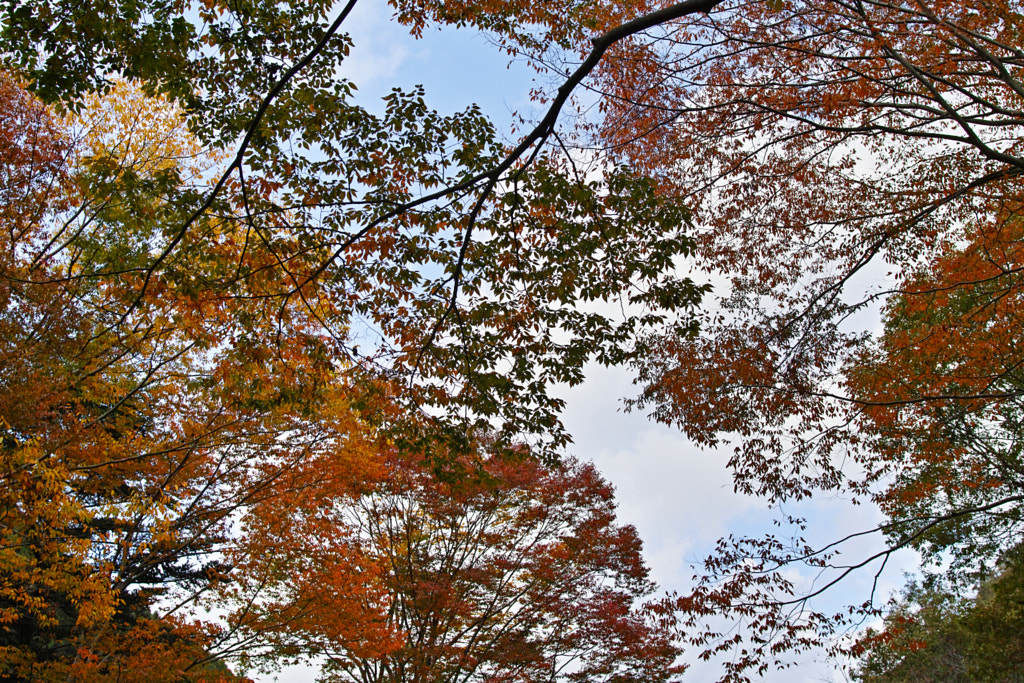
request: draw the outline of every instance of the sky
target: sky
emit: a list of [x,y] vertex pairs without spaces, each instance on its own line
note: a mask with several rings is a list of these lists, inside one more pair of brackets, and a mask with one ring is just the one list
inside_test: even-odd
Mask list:
[[[734,493],[726,463],[729,453],[701,451],[676,429],[654,423],[641,413],[624,411],[622,400],[638,393],[627,370],[592,367],[583,385],[560,391],[568,405],[563,419],[575,441],[567,451],[580,459],[592,461],[616,489],[620,523],[635,525],[644,543],[644,556],[662,590],[684,592],[692,583],[695,566],[713,550],[716,539],[731,533],[751,535],[771,531],[771,514],[761,501]],[[365,0],[357,5],[346,25],[356,44],[343,72],[359,86],[360,102],[368,107],[396,86],[425,85],[427,104],[447,114],[477,103],[501,130],[510,131],[515,113],[536,120],[540,109],[528,98],[535,74],[522,64],[513,64],[483,36],[467,30],[428,31],[422,40],[413,40],[404,28],[391,21],[391,8],[379,0]],[[880,513],[869,506],[853,506],[841,500],[818,500],[785,512],[806,516],[811,521],[810,540],[827,541],[872,527],[882,519]],[[819,654],[812,654],[787,671],[765,674],[765,682],[842,681],[847,679]],[[869,594],[873,574],[862,572],[844,584],[840,592],[818,606],[840,608],[844,601],[860,602]],[[913,569],[914,557],[907,552],[891,560],[879,583],[877,595],[885,597],[903,584],[903,572]],[[711,683],[719,673],[715,662],[690,661],[691,667],[684,680],[693,683]],[[282,683],[313,681],[314,669],[295,666],[276,675]],[[868,552],[881,546],[870,538],[849,552]],[[274,681],[274,676],[263,676],[259,681]]]

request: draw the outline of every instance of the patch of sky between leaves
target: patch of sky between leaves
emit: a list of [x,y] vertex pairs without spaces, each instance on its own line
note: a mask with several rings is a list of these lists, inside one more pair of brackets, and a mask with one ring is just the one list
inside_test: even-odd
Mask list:
[[395,21],[393,8],[383,2],[363,2],[356,5],[343,28],[352,38],[354,44],[350,55],[343,64],[339,75],[356,83],[358,102],[376,114],[384,111],[383,99],[396,87],[409,91],[421,84],[424,88],[426,105],[444,114],[462,111],[476,104],[493,123],[501,135],[511,137],[510,130],[517,114],[529,120],[536,107],[529,96],[536,73],[522,61],[512,61],[481,32],[470,28],[427,28],[420,40],[411,36],[407,28]]

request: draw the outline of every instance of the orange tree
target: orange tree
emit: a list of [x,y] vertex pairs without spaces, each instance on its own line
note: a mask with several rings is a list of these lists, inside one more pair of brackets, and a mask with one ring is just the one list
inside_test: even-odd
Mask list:
[[[353,3],[165,3],[58,3],[35,0],[4,10],[4,57],[44,98],[74,107],[75,97],[125,73],[181,104],[194,134],[209,145],[233,146],[225,170],[206,186],[173,193],[149,238],[135,244],[134,261],[107,260],[57,277],[91,282],[119,280],[110,313],[117,324],[138,314],[167,276],[218,297],[299,313],[330,337],[353,374],[381,379],[406,409],[382,424],[397,442],[440,454],[473,429],[497,428],[501,444],[533,437],[542,456],[565,441],[549,385],[581,381],[584,362],[636,363],[645,389],[640,402],[705,445],[735,436],[739,444],[731,461],[738,488],[777,503],[827,493],[875,498],[888,508],[890,549],[912,545],[932,526],[903,518],[898,490],[915,495],[911,481],[942,453],[957,464],[968,450],[935,426],[966,410],[962,427],[1002,441],[1013,381],[985,384],[952,371],[974,367],[1003,376],[1016,367],[1010,342],[970,345],[996,329],[1014,330],[1015,268],[1010,251],[986,251],[1001,241],[1010,247],[1020,200],[1020,11],[1010,2],[782,0],[662,3],[392,3],[413,33],[435,24],[473,25],[539,66],[556,63],[560,80],[539,122],[506,147],[477,108],[446,117],[435,113],[421,92],[392,92],[381,116],[360,107],[337,70],[355,40],[344,29]],[[844,617],[807,610],[782,571],[790,562],[832,563],[831,556],[763,537],[724,544],[709,562],[707,581],[678,605],[695,618],[689,633],[704,648],[741,647],[726,673],[737,678],[829,633]],[[885,363],[924,342],[894,347],[900,325],[919,325],[907,341],[943,324],[918,310],[929,288],[973,289],[972,260],[1000,274],[1001,307],[978,304],[993,321],[948,338],[952,357],[901,355],[918,379],[884,385]],[[578,132],[600,172],[560,149],[574,142],[556,122],[583,80],[600,93],[600,118]],[[238,216],[242,258],[193,284],[189,262],[221,237],[207,226]],[[675,270],[687,256],[701,269],[729,277],[716,308],[696,325],[688,310],[704,291]],[[910,316],[877,339],[856,326],[856,314],[891,298]],[[697,618],[722,611],[752,622],[750,640],[698,628]],[[346,326],[365,318],[384,337],[369,359],[357,358]],[[1002,499],[965,505],[966,486],[947,508],[927,511],[939,525]],[[896,444],[904,433],[916,450],[907,468]],[[314,315],[317,302],[330,302],[336,317],[327,325]],[[887,284],[864,290],[864,279],[886,269]],[[591,301],[628,303],[615,318]],[[259,357],[265,337],[245,351]],[[264,261],[248,258],[257,245]]]
[[[775,662],[786,649],[807,647],[874,608],[870,601],[835,614],[816,610],[807,599],[862,566],[878,570],[894,549],[913,547],[965,578],[1019,540],[1020,261],[1019,252],[1024,101],[1018,75],[1023,14],[1013,2],[767,0],[753,3],[725,3],[630,45],[602,83],[608,95],[602,134],[624,159],[656,176],[660,191],[692,207],[697,268],[722,275],[721,293],[694,335],[665,335],[649,340],[654,352],[638,365],[644,387],[639,403],[701,444],[736,443],[730,462],[737,490],[781,504],[823,494],[878,502],[889,520],[880,529],[887,547],[876,556],[843,560],[834,551],[772,537],[724,540],[708,563],[705,580],[679,604],[693,616],[691,636],[710,650],[738,648],[725,675],[739,680]],[[746,638],[695,627],[704,613],[731,614],[752,626]],[[802,562],[827,575],[810,594],[797,592],[785,571]],[[884,332],[869,322],[881,307]]]
[[928,267],[910,276],[904,291],[888,300],[884,334],[849,367],[849,385],[865,404],[864,432],[878,458],[878,470],[887,474],[886,486],[875,496],[889,518],[906,521],[887,530],[893,539],[906,540],[937,563],[948,559],[954,576],[969,578],[988,572],[1001,553],[1019,543],[1022,491],[1021,432],[1022,354],[1016,339],[1022,324],[1020,277],[1022,250],[1020,216],[1010,209],[996,223],[976,225],[973,241],[936,255]]
[[[588,177],[548,141],[571,88],[555,97],[543,122],[509,150],[476,108],[445,117],[427,108],[421,92],[392,92],[378,116],[352,100],[353,84],[336,77],[353,41],[341,30],[355,3],[54,3],[43,0],[2,9],[3,63],[40,97],[82,117],[60,132],[42,106],[18,91],[59,151],[40,169],[24,167],[40,188],[37,208],[24,202],[4,218],[6,263],[0,277],[9,289],[10,356],[26,367],[4,376],[11,491],[7,622],[17,623],[4,674],[41,678],[134,675],[213,676],[204,663],[221,655],[289,652],[283,630],[328,619],[308,581],[278,594],[223,587],[267,549],[237,544],[232,525],[259,509],[271,540],[275,513],[298,505],[320,471],[337,472],[336,488],[360,483],[374,447],[384,442],[443,459],[475,429],[495,427],[506,447],[523,436],[537,440],[542,458],[568,439],[556,420],[560,402],[546,391],[552,383],[580,381],[585,361],[620,362],[636,352],[636,331],[661,324],[686,327],[684,310],[699,299],[701,289],[673,273],[674,258],[689,251],[685,209],[657,198],[652,184],[623,167]],[[530,9],[403,5],[398,12],[415,33],[429,22],[476,23],[539,57],[546,45],[581,46],[593,30],[610,31],[573,78],[578,84],[609,45],[659,19],[613,28],[625,15],[611,2],[597,13],[553,5]],[[220,625],[201,625],[182,616],[215,588],[242,603]],[[358,356],[351,327],[364,321],[385,339],[368,358]],[[591,302],[616,299],[632,304],[627,316],[609,316]],[[13,135],[12,170],[33,148]],[[51,572],[53,585],[37,596],[32,572]],[[373,610],[354,599],[350,623],[364,623]],[[351,572],[330,585],[354,587],[360,557],[351,556]],[[333,613],[337,633],[348,633],[344,614]],[[117,81],[134,78],[149,100]],[[29,528],[43,539],[25,547]]]
[[[121,85],[77,124],[64,126],[11,78],[3,76],[1,102],[4,224],[0,277],[2,479],[0,571],[0,672],[8,680],[236,680],[217,660],[233,650],[233,622],[209,625],[190,617],[197,600],[232,570],[224,557],[236,516],[297,477],[300,464],[312,461],[355,483],[371,459],[362,426],[336,374],[331,340],[310,327],[311,316],[331,320],[331,307],[283,308],[259,295],[265,280],[250,277],[227,308],[224,291],[203,285],[227,269],[265,266],[268,251],[235,238],[233,205],[201,226],[207,238],[202,252],[182,249],[152,281],[144,297],[136,296],[135,269],[167,218],[187,210],[178,200],[207,162],[195,159],[174,108]],[[128,291],[134,304],[130,311],[119,305]]]
[[924,586],[914,586],[892,609],[881,632],[868,634],[855,650],[861,657],[859,673],[864,680],[890,680],[911,675],[933,676],[944,667],[964,680],[1002,680],[1020,668],[1019,643],[1000,634],[1014,633],[1014,592],[1018,592],[1023,490],[1021,452],[1021,357],[1016,339],[1021,326],[1020,287],[1020,217],[1010,209],[996,223],[978,225],[972,241],[936,255],[928,266],[908,279],[907,287],[887,302],[884,334],[855,360],[848,372],[850,386],[864,402],[863,433],[876,456],[875,472],[886,478],[874,497],[891,522],[883,527],[891,545],[913,547],[929,562],[943,569],[928,575]]
[[[616,524],[612,489],[591,466],[570,460],[549,469],[524,452],[491,452],[485,442],[449,459],[444,475],[423,464],[422,455],[389,451],[375,479],[360,493],[336,489],[330,481],[314,487],[317,493],[254,513],[244,525],[248,538],[272,537],[279,550],[271,555],[254,553],[231,592],[254,597],[247,631],[258,632],[265,619],[276,620],[280,612],[274,599],[261,600],[259,592],[282,596],[292,605],[296,595],[308,591],[316,604],[308,618],[295,619],[277,644],[279,649],[322,658],[321,680],[361,683],[512,681],[671,681],[681,672],[669,616],[655,602],[643,603],[654,589],[640,555],[640,541],[632,527]],[[365,605],[364,621],[351,622],[353,601]]]
[[[0,563],[4,631],[0,669],[8,680],[46,680],[89,675],[106,643],[95,647],[117,622],[130,622],[139,602],[112,587],[121,572],[130,573],[129,553],[145,544],[162,512],[164,500],[156,496],[149,511],[136,505],[147,488],[135,481],[141,470],[124,466],[111,478],[91,478],[88,469],[99,458],[123,459],[117,432],[145,432],[135,400],[101,403],[100,390],[116,391],[111,384],[85,379],[97,372],[68,372],[75,365],[102,367],[107,346],[83,344],[91,329],[73,292],[35,281],[34,277],[46,273],[46,264],[32,264],[33,248],[50,238],[42,226],[77,203],[67,162],[72,146],[66,134],[48,112],[6,75],[2,80],[4,229],[2,274],[3,342],[2,414],[3,540]],[[131,656],[148,649],[160,629],[154,629],[148,636],[121,643],[124,663],[133,662],[142,672],[150,668]],[[195,649],[185,636],[174,646],[160,649],[163,662]],[[100,425],[95,418],[107,410],[112,414]],[[100,349],[95,358],[84,356],[85,349]],[[151,571],[164,562],[146,563]],[[119,568],[112,559],[124,560]]]

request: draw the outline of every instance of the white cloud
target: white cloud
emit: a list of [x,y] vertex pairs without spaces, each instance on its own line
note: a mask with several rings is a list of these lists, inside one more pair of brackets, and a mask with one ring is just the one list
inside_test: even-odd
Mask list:
[[652,577],[668,590],[681,590],[689,585],[693,571],[689,565],[709,552],[715,540],[727,532],[733,522],[761,508],[762,502],[734,493],[724,454],[697,449],[678,430],[654,423],[641,413],[622,411],[621,398],[636,394],[627,370],[591,367],[584,384],[560,393],[567,400],[566,423],[576,442],[570,451],[581,459],[592,461],[616,489],[620,522],[634,524],[645,544],[645,557],[652,569]]
[[415,43],[405,29],[391,19],[392,8],[384,3],[358,3],[344,23],[343,30],[352,37],[354,44],[350,54],[343,63],[339,75],[361,86],[394,78],[413,53],[410,46]]

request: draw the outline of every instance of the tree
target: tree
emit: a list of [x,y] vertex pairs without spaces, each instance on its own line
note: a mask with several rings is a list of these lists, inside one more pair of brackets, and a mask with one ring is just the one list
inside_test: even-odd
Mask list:
[[342,392],[327,341],[309,333],[305,312],[330,317],[329,306],[292,311],[275,304],[269,317],[257,293],[229,309],[223,305],[223,292],[197,284],[268,256],[258,245],[244,247],[231,228],[231,213],[203,225],[211,231],[202,251],[181,249],[129,314],[117,306],[133,285],[133,263],[146,256],[153,237],[178,210],[185,182],[210,161],[189,152],[190,136],[168,103],[146,98],[125,83],[88,109],[81,142],[11,78],[4,76],[1,190],[7,198],[0,273],[0,428],[2,547],[0,551],[0,675],[10,680],[238,681],[218,660],[233,651],[231,624],[204,623],[193,614],[199,598],[228,577],[224,553],[233,543],[232,525],[242,511],[274,493],[280,480],[293,480],[304,461],[333,462],[335,471],[357,483],[370,456],[364,451],[363,426],[349,402],[358,392]]
[[[973,574],[1019,540],[1018,422],[1020,386],[1019,248],[1022,102],[1018,74],[1023,17],[1017,3],[803,1],[727,3],[634,43],[602,82],[609,96],[603,134],[623,159],[659,178],[659,191],[691,206],[696,231],[695,267],[728,278],[694,336],[671,334],[649,341],[654,352],[638,364],[644,389],[637,403],[703,445],[737,442],[730,462],[737,490],[781,504],[823,494],[878,502],[890,520],[875,532],[887,535],[888,548],[876,556],[842,561],[834,544],[811,548],[800,539],[806,522],[794,519],[796,540],[774,537],[724,540],[707,564],[704,582],[679,605],[692,616],[690,635],[708,651],[741,650],[726,674],[736,680],[783,660],[780,652],[808,647],[876,609],[870,597],[847,613],[823,613],[807,600],[862,566],[878,570],[895,548],[925,549],[932,561],[955,555],[954,573]],[[750,624],[749,637],[735,639],[713,627],[696,628],[706,613],[732,614]],[[826,575],[809,594],[797,592],[785,570],[802,563]],[[885,332],[864,323],[874,306],[884,308]]]
[[869,630],[858,644],[860,660],[854,672],[856,679],[868,683],[883,683],[887,681],[1014,681],[1020,679],[1024,668],[1024,649],[1021,642],[1021,604],[1020,549],[1015,547],[1004,557],[998,572],[983,583],[976,595],[968,598],[938,577],[933,576],[927,585],[910,585],[898,603],[892,605],[881,630]]
[[[4,177],[33,179],[40,193],[10,187],[39,202],[37,211],[26,198],[12,215],[33,217],[10,236],[4,271],[7,370],[4,379],[6,498],[2,501],[8,543],[2,560],[6,633],[3,675],[17,679],[232,680],[230,672],[212,665],[224,657],[251,663],[270,661],[358,643],[359,656],[383,656],[399,636],[380,612],[389,585],[372,579],[381,564],[347,541],[328,543],[339,523],[325,509],[370,485],[377,451],[399,434],[406,443],[429,444],[441,472],[459,464],[442,453],[450,446],[392,426],[415,422],[393,405],[392,386],[354,367],[346,382],[332,333],[343,329],[347,317],[316,283],[284,297],[281,278],[294,283],[322,252],[302,242],[286,221],[273,231],[256,229],[255,208],[276,190],[271,182],[228,183],[208,214],[195,219],[190,235],[162,256],[159,270],[146,267],[167,228],[193,212],[193,187],[216,162],[182,126],[178,109],[122,80],[103,98],[92,98],[65,127],[10,79],[11,99],[39,121],[32,132],[57,151],[39,162],[28,143],[12,136]],[[611,525],[606,487],[592,482],[588,503],[605,500],[603,510],[549,531],[581,534],[593,523],[595,549],[619,554],[603,558],[577,547],[560,566],[561,542],[502,580],[545,569],[544,590],[529,588],[545,609],[515,626],[537,652],[517,655],[516,666],[565,665],[576,675],[668,676],[676,653],[666,633],[632,610],[632,599],[648,591],[634,533]],[[615,229],[632,214],[631,180],[611,180],[623,193],[608,201],[622,209],[593,225],[581,223],[571,236]],[[523,643],[504,640],[474,655],[482,663],[508,660]],[[231,610],[218,624],[197,620],[195,611],[213,603]],[[583,609],[594,622],[563,633],[544,630],[573,622],[572,610]],[[562,179],[544,171],[544,182],[568,191]],[[599,641],[623,660],[591,651]],[[253,533],[240,536],[232,529],[241,519]],[[266,562],[272,545],[287,549]]]
[[[37,329],[11,319],[10,353],[36,374],[12,373],[7,379],[10,449],[31,459],[13,463],[10,480],[33,468],[68,498],[59,518],[11,522],[15,537],[39,527],[55,552],[30,552],[26,571],[8,576],[11,592],[34,590],[27,573],[49,571],[72,584],[42,601],[40,611],[69,615],[35,623],[18,604],[8,614],[31,638],[13,643],[6,669],[14,676],[61,677],[80,664],[100,678],[128,661],[133,634],[150,633],[153,644],[187,641],[165,632],[194,630],[196,647],[171,661],[147,650],[151,666],[135,670],[202,678],[205,661],[266,647],[286,654],[285,629],[310,621],[311,595],[292,583],[284,603],[264,593],[217,626],[177,617],[213,589],[239,593],[245,581],[224,589],[266,549],[236,544],[231,524],[251,509],[281,510],[325,463],[357,484],[368,455],[364,432],[385,431],[392,440],[442,457],[476,428],[497,426],[507,445],[522,435],[549,442],[543,458],[567,440],[555,417],[561,402],[546,392],[552,382],[580,382],[582,365],[591,357],[610,364],[637,352],[634,330],[660,324],[687,326],[687,317],[657,311],[664,302],[684,310],[699,299],[701,289],[672,273],[673,258],[689,251],[685,209],[658,200],[650,183],[623,167],[589,179],[573,162],[545,149],[568,94],[556,96],[546,119],[510,151],[477,109],[443,117],[427,108],[420,92],[393,92],[379,117],[351,101],[352,85],[335,77],[351,43],[340,31],[353,2],[325,21],[330,4],[165,3],[68,5],[42,1],[3,8],[3,59],[39,96],[81,117],[48,177],[60,180],[64,203],[43,202],[28,231],[13,231],[2,279],[12,289],[7,313],[33,317],[53,338],[43,352],[33,354]],[[543,40],[516,21],[490,21],[481,12],[407,5],[399,11],[416,32],[430,20],[460,23],[471,17],[514,45],[578,44],[613,14],[566,13],[556,6],[521,17],[547,25]],[[387,342],[367,361],[357,356],[348,328],[365,316]],[[7,511],[48,512],[27,484],[13,488]],[[621,321],[592,309],[590,302],[618,298],[636,306]],[[619,35],[610,32],[574,77],[578,83]],[[356,412],[377,412],[379,396],[406,406],[375,422]],[[273,603],[278,617],[254,630],[255,607]],[[215,166],[223,149],[241,139],[224,167]]]
[[991,569],[999,557],[1016,543],[1020,532],[1020,500],[1024,486],[1021,476],[1021,358],[1014,339],[1021,327],[1020,288],[1020,217],[1013,212],[991,231],[979,231],[972,242],[936,256],[933,262],[909,281],[906,290],[888,301],[884,335],[850,368],[850,386],[872,407],[865,411],[864,432],[879,460],[879,470],[891,473],[885,489],[876,498],[892,521],[907,520],[887,530],[895,543],[904,539],[934,563],[950,562],[951,579],[961,575],[970,582]]
[[[29,79],[42,98],[74,108],[80,93],[108,88],[113,73],[141,79],[149,95],[159,91],[181,105],[195,136],[223,149],[241,139],[222,174],[199,194],[181,193],[178,214],[161,218],[166,226],[136,265],[140,276],[119,306],[130,313],[174,255],[206,241],[201,224],[220,212],[225,192],[237,192],[247,244],[265,241],[281,286],[260,291],[282,305],[328,299],[341,315],[324,326],[359,370],[414,379],[398,397],[418,419],[406,431],[434,424],[434,437],[496,427],[507,443],[532,437],[539,455],[551,458],[568,439],[556,418],[562,404],[547,391],[552,384],[580,382],[585,362],[618,363],[639,352],[637,331],[666,325],[685,329],[702,289],[674,272],[675,259],[690,252],[685,209],[659,199],[649,181],[623,166],[592,174],[561,152],[554,126],[573,89],[621,38],[682,13],[702,11],[714,3],[699,1],[660,10],[645,3],[549,3],[536,7],[396,3],[398,18],[416,34],[430,23],[472,25],[489,31],[508,48],[543,64],[551,49],[588,55],[550,104],[546,116],[516,144],[505,147],[484,115],[475,108],[445,117],[428,108],[423,91],[391,93],[383,115],[373,115],[355,100],[353,84],[336,77],[354,39],[343,31],[354,2],[335,9],[331,3],[195,3],[186,8],[161,2],[68,7],[42,0],[9,10],[3,20],[5,61]],[[373,336],[384,335],[370,357],[359,356],[348,325],[364,320]],[[626,315],[609,315],[589,302],[619,300]],[[591,46],[592,31],[605,31]]]
[[[741,13],[722,8],[706,21],[695,19],[681,34],[699,54],[678,69],[660,74],[680,87],[644,91],[657,101],[628,102],[637,117],[658,107],[679,124],[660,128],[657,135],[673,136],[661,162],[649,153],[646,157],[694,206],[695,221],[702,226],[698,266],[730,274],[730,288],[722,303],[728,315],[707,320],[700,340],[666,339],[663,364],[650,363],[648,399],[658,405],[658,418],[679,423],[692,437],[712,444],[718,432],[763,433],[768,442],[737,453],[737,483],[746,490],[776,497],[801,497],[809,488],[828,487],[836,481],[829,454],[836,438],[799,439],[837,414],[830,398],[844,399],[831,377],[857,351],[860,335],[843,327],[844,320],[884,292],[869,292],[869,299],[844,296],[843,288],[876,257],[890,263],[898,290],[942,252],[984,233],[998,234],[1015,213],[1019,169],[1015,137],[1003,134],[1019,123],[1011,106],[1018,96],[1003,62],[1015,59],[1010,38],[1017,16],[1010,7],[932,4],[858,4],[812,3],[757,3]],[[609,124],[608,136],[629,134],[625,111]],[[671,368],[672,362],[687,355],[708,361]],[[678,385],[708,388],[682,395]],[[795,428],[783,422],[782,415],[793,415]],[[636,154],[649,151],[640,138]],[[792,445],[783,459],[774,455]],[[699,186],[681,184],[699,178]]]
[[[175,192],[116,291],[108,295],[114,321],[130,319],[165,278],[215,294],[203,301],[258,301],[300,315],[348,361],[351,377],[372,378],[406,408],[381,427],[396,443],[443,457],[470,433],[496,428],[506,448],[527,437],[549,459],[565,441],[550,384],[580,382],[585,362],[635,363],[645,390],[638,402],[706,446],[733,435],[741,442],[731,461],[738,489],[780,503],[826,492],[887,502],[887,482],[901,473],[891,448],[894,405],[990,405],[996,422],[1008,397],[991,395],[983,382],[946,382],[951,367],[971,367],[972,359],[953,356],[898,397],[871,385],[872,367],[892,353],[853,317],[893,294],[915,293],[915,282],[945,255],[1013,233],[1020,204],[1020,7],[1007,2],[773,0],[759,2],[605,3],[395,3],[399,19],[416,32],[435,24],[473,25],[491,31],[502,45],[539,65],[557,64],[558,85],[540,122],[507,147],[476,108],[446,117],[430,110],[422,92],[393,92],[381,117],[362,109],[336,74],[353,38],[341,33],[352,2],[328,19],[328,3],[200,3],[187,12],[161,1],[72,7],[34,0],[4,14],[5,56],[45,98],[73,107],[79,93],[103,89],[116,72],[138,77],[182,106],[196,136],[216,146],[239,140],[224,172],[200,192]],[[847,617],[808,610],[782,570],[801,560],[845,575],[861,564],[837,565],[828,550],[765,538],[725,542],[708,564],[707,580],[678,606],[695,619],[722,611],[753,622],[747,639],[689,625],[692,638],[709,656],[721,646],[741,651],[726,673],[737,679],[827,635]],[[568,136],[555,124],[582,80],[603,91],[599,119]],[[219,269],[202,255],[222,247],[215,218],[228,217],[244,245],[261,245],[262,261],[239,257],[239,268]],[[717,307],[696,322],[690,310],[707,290],[676,271],[689,258],[697,269],[730,275]],[[369,360],[357,357],[348,326],[364,317],[384,339]],[[902,517],[887,525],[893,549],[914,544],[923,525]],[[1018,367],[1012,346],[992,347],[1004,355],[985,371],[1007,377]],[[875,263],[892,268],[890,285],[857,291]],[[923,524],[970,517],[980,505],[960,501]],[[83,281],[113,280],[109,259],[99,268],[58,274]],[[193,257],[210,269],[200,285],[187,285]],[[941,287],[968,285],[974,275],[952,268]],[[1014,264],[991,258],[1013,293]],[[586,145],[593,167],[561,147]],[[623,301],[621,317],[591,303]],[[331,324],[322,324],[315,303],[331,309]],[[56,58],[67,40],[74,60]]]
[[[258,512],[248,533],[273,534],[283,552],[256,562],[244,574],[253,585],[264,582],[268,560],[283,589],[302,592],[305,581],[317,586],[318,609],[330,614],[353,613],[345,604],[362,599],[370,622],[347,627],[336,618],[294,621],[285,640],[297,650],[325,658],[321,680],[363,683],[454,681],[670,681],[681,671],[669,626],[654,610],[655,604],[638,604],[654,590],[640,556],[640,542],[633,527],[616,524],[612,489],[591,466],[568,460],[551,469],[522,453],[462,454],[451,465],[460,469],[440,477],[420,462],[422,456],[390,451],[377,480],[360,495],[317,496],[283,507],[276,516]],[[366,559],[354,565],[351,555],[358,550]]]

